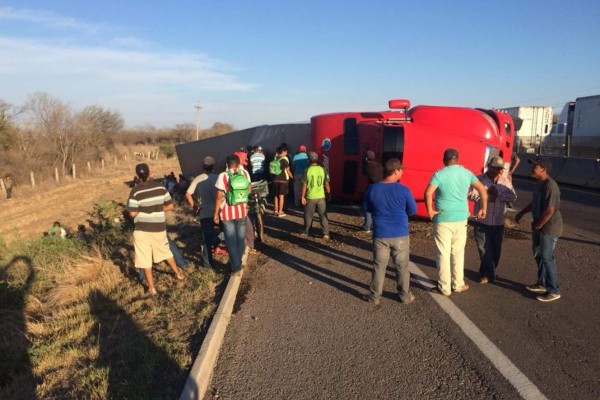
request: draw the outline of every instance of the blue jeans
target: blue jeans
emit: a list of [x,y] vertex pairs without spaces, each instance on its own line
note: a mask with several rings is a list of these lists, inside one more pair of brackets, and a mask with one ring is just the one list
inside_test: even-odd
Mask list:
[[474,223],[474,237],[477,245],[480,258],[480,265],[479,272],[482,277],[486,277],[492,282],[496,279],[496,272],[499,263],[504,233],[504,225],[487,225],[480,223]]
[[230,266],[232,273],[241,270],[242,262],[242,257],[245,250],[245,246],[246,224],[247,218],[242,218],[240,219],[222,221],[223,225],[223,231],[229,255]]
[[372,230],[372,224],[373,226],[372,219],[372,215],[370,212],[364,211],[365,222],[364,223],[361,228],[366,231],[368,231]]
[[186,268],[188,262],[184,259],[183,255],[179,249],[174,241],[169,238],[168,239],[169,247],[171,252],[172,252],[176,265],[181,268]]
[[394,266],[396,270],[396,286],[401,301],[409,301],[410,297],[410,275],[409,266],[410,244],[409,236],[391,238],[373,238],[373,264],[372,281],[370,287],[370,295],[374,300],[382,296],[385,277],[390,255],[391,255]]
[[533,252],[538,268],[538,277],[537,284],[545,286],[547,292],[556,294],[560,293],[557,272],[557,264],[553,252],[559,237],[546,234],[539,230],[533,228],[532,235],[532,246]]
[[202,254],[203,262],[204,266],[213,266],[213,256],[212,252],[215,240],[215,228],[213,218],[201,218],[200,223],[201,231],[203,236],[204,242],[202,246]]

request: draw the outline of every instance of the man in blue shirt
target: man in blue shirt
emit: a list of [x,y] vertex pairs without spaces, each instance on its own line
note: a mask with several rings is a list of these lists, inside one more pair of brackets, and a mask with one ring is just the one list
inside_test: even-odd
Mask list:
[[392,158],[385,163],[385,177],[383,181],[370,185],[364,197],[364,209],[372,214],[373,224],[373,267],[372,280],[369,293],[364,295],[364,299],[376,305],[380,303],[387,266],[391,255],[396,271],[397,290],[402,303],[410,303],[416,298],[410,291],[409,250],[410,246],[408,224],[408,217],[416,212],[416,202],[409,188],[399,182],[402,176],[404,168],[398,159]]
[[308,167],[310,163],[305,144],[299,146],[299,151],[292,159],[292,169],[294,177],[294,185],[293,189],[294,193],[294,203],[297,208],[301,205],[301,195],[302,179],[304,172]]
[[[458,164],[459,155],[457,149],[449,148],[444,151],[443,162],[445,167],[434,173],[425,192],[425,201],[427,212],[433,223],[433,233],[437,250],[438,286],[431,290],[449,297],[451,291],[464,292],[470,288],[464,281],[464,251],[466,243],[469,212],[467,197],[470,187],[474,188],[480,195],[480,206],[476,218],[480,220],[485,219],[487,207],[487,191],[485,187],[472,172]],[[433,206],[433,197],[435,193],[435,210]]]

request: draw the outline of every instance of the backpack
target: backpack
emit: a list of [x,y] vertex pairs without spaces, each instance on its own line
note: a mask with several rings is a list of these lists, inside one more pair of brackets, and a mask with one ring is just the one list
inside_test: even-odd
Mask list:
[[280,175],[282,171],[280,161],[280,159],[276,157],[276,158],[269,163],[269,171],[271,175],[276,176]]
[[247,177],[245,176],[240,167],[235,174],[230,171],[227,171],[228,178],[228,189],[226,193],[226,200],[227,204],[232,205],[245,204],[248,200],[249,190],[250,183]]

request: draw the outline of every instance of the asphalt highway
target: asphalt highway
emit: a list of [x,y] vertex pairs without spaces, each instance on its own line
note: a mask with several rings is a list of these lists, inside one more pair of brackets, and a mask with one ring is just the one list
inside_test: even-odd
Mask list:
[[[520,226],[507,231],[497,284],[477,284],[478,256],[471,234],[466,251],[466,279],[472,290],[445,298],[426,291],[436,277],[434,245],[429,221],[411,221],[411,259],[418,267],[411,277],[416,301],[407,305],[398,303],[393,282],[393,271],[389,270],[382,304],[376,308],[360,299],[370,283],[371,257],[370,235],[355,230],[360,221],[353,206],[330,206],[331,242],[326,242],[317,236],[300,236],[301,210],[290,210],[287,218],[267,217],[269,239],[251,259],[254,266],[244,277],[244,288],[231,321],[206,399],[512,399],[517,398],[600,399],[600,299],[598,295],[600,276],[600,194],[574,188],[561,188],[565,235],[559,240],[556,251],[562,299],[551,303],[538,302],[523,286],[535,282],[536,270],[531,252],[529,220],[525,217]],[[529,202],[531,181],[515,181],[518,192],[517,209]]]

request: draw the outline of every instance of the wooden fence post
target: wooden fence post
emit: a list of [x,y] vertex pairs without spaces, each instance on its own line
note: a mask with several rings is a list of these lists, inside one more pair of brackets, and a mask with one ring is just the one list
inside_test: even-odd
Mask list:
[[33,171],[30,171],[30,178],[32,186],[33,187],[37,186],[36,185]]
[[55,167],[55,179],[58,184],[59,182],[59,176],[58,169],[59,168]]
[[4,180],[1,176],[0,178],[0,186],[4,195],[6,196],[6,188],[4,182]]
[[91,164],[89,160],[87,163],[88,174],[89,173],[91,173]]
[[101,164],[103,170],[105,167],[105,160],[103,159],[101,159]]
[[118,157],[116,154],[114,157],[114,164],[117,165],[118,165]]
[[72,176],[75,181],[76,178],[76,167],[74,163],[72,166]]

